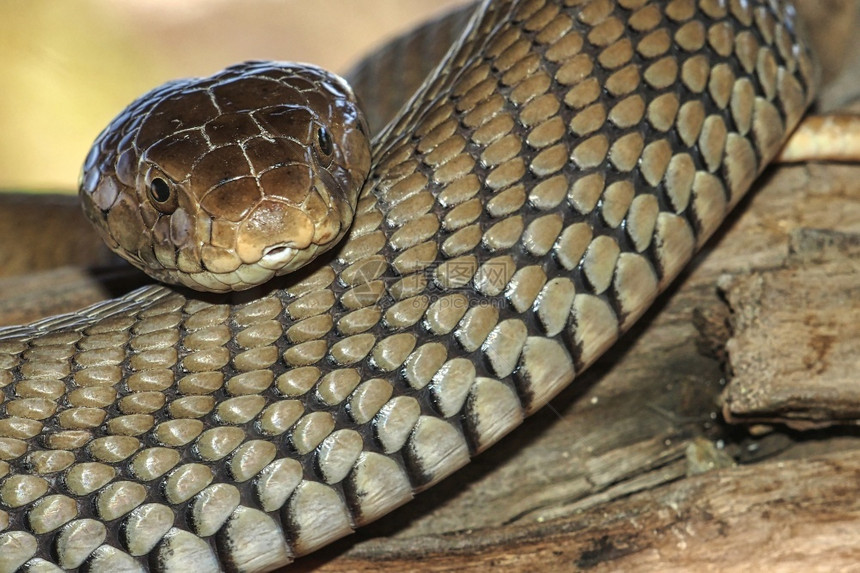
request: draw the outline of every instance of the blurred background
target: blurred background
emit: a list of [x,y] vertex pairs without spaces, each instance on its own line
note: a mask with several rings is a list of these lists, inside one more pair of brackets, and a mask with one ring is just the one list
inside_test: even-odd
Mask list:
[[0,134],[0,190],[75,191],[81,163],[98,132],[132,99],[169,79],[210,74],[227,65],[249,59],[275,59],[311,62],[341,73],[382,42],[437,14],[442,14],[469,0],[316,0],[126,0],[78,0],[69,3],[52,0],[4,0],[0,5]]

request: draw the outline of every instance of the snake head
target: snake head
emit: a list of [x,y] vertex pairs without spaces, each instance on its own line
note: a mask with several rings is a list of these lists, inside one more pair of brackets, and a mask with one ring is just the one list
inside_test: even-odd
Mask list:
[[351,89],[342,78],[311,65],[269,62],[245,62],[207,77],[169,82],[134,101],[98,136],[85,162],[79,191],[84,211],[112,250],[156,279],[198,290],[221,292],[246,289],[303,266],[338,243],[351,225],[360,191],[370,167],[370,146],[366,124]]

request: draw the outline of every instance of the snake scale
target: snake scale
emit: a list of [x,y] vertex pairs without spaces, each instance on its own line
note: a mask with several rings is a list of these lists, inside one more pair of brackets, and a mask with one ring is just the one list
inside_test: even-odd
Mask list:
[[373,142],[371,169],[346,240],[314,264],[239,305],[163,287],[147,287],[75,313],[0,331],[0,571],[266,571],[282,566],[395,509],[462,466],[548,402],[629,328],[718,226],[780,147],[813,98],[817,73],[790,2],[774,0],[488,0],[481,3],[461,39],[401,113]]

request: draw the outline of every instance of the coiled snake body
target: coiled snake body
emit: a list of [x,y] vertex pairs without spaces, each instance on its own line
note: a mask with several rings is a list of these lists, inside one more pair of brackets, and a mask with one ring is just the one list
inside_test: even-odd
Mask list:
[[[551,399],[628,328],[706,240],[776,152],[813,97],[816,73],[810,54],[798,38],[792,4],[774,0],[500,0],[483,2],[460,41],[399,117],[374,140],[371,168],[347,239],[326,257],[265,295],[240,305],[202,299],[151,286],[70,315],[0,332],[0,570],[271,570],[377,519],[462,466]],[[248,63],[247,76],[259,78],[280,67]],[[345,230],[335,216],[318,235],[340,236]],[[328,135],[306,130],[329,158]]]

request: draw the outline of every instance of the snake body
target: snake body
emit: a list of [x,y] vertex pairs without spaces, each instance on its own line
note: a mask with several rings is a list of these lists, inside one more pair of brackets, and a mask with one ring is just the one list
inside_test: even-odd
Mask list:
[[195,297],[155,286],[67,315],[0,332],[0,572],[86,569],[90,571],[266,571],[282,566],[382,516],[468,462],[553,398],[638,318],[742,197],[800,118],[814,94],[816,66],[799,37],[792,3],[773,0],[485,0],[442,64],[373,145],[371,171],[346,242],[295,278],[285,276],[273,290],[241,304]]

